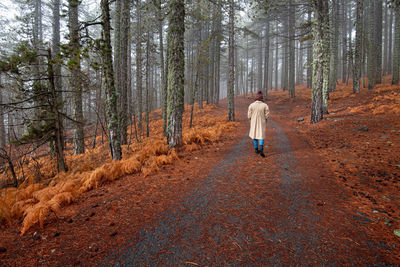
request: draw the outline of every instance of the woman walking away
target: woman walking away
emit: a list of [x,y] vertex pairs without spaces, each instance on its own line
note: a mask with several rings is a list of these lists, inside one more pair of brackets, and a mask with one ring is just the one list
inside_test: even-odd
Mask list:
[[265,157],[263,150],[264,140],[265,138],[266,124],[269,117],[269,108],[267,104],[263,102],[263,95],[260,89],[257,93],[255,100],[248,108],[248,118],[251,122],[250,128],[249,137],[253,139],[255,150],[255,154],[259,154],[263,157]]

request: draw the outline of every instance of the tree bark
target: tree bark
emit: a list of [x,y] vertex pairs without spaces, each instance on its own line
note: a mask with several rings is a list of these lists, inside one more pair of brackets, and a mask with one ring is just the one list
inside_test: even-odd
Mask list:
[[[313,68],[312,64],[313,60],[313,41],[311,40],[308,41],[307,58],[307,88],[311,88],[312,86],[312,76]],[[308,13],[308,20],[310,23],[312,19],[311,16],[311,9]]]
[[346,83],[347,81],[347,61],[348,57],[347,46],[347,9],[345,0],[342,0],[342,41],[342,71],[341,73],[342,83]]
[[289,88],[289,94],[290,98],[295,98],[295,17],[296,11],[294,6],[292,0],[290,0],[289,3],[289,23],[288,27],[289,41],[289,58],[288,63],[289,61],[288,67],[289,71],[288,75],[289,79],[288,90]]
[[279,40],[277,36],[274,38],[275,44],[275,91],[279,90],[278,89],[279,84],[278,83],[278,71],[279,55]]
[[[263,90],[263,51],[262,47],[263,45],[262,38],[259,38],[258,42],[257,69],[257,90]],[[234,57],[235,61],[235,67],[237,64],[237,56],[235,53]],[[237,80],[235,76],[235,81],[237,84]],[[237,71],[235,71],[235,74],[237,74]],[[236,96],[239,93],[235,93]]]
[[69,28],[71,55],[68,64],[71,73],[70,80],[70,86],[72,87],[73,95],[73,107],[74,117],[73,115],[75,121],[74,126],[74,150],[75,154],[82,154],[85,152],[84,135],[84,123],[82,105],[82,89],[81,75],[80,52],[79,22],[78,19],[78,7],[81,1],[77,0],[68,0],[69,6]]
[[322,97],[324,81],[324,65],[328,62],[325,62],[329,56],[324,54],[328,51],[324,47],[328,44],[324,44],[325,41],[323,37],[325,33],[326,27],[325,23],[326,23],[324,16],[328,16],[328,2],[324,0],[312,0],[312,4],[314,9],[315,20],[313,24],[314,41],[313,46],[313,71],[312,94],[311,117],[311,123],[316,123],[323,119],[323,97]]
[[[121,20],[120,29],[121,27],[120,36],[121,40],[120,45],[120,62],[121,66],[120,70],[120,80],[119,84],[120,96],[120,118],[121,144],[126,146],[127,142],[127,129],[129,121],[128,118],[128,90],[130,90],[129,85],[130,76],[128,74],[130,67],[129,57],[128,55],[130,43],[129,36],[130,38],[130,0],[122,0],[121,11]],[[117,55],[114,56],[117,58]]]
[[3,92],[4,88],[2,82],[2,73],[0,73],[0,147],[5,147],[6,145],[6,132],[5,128],[4,111],[3,105]]
[[269,77],[269,71],[270,73],[269,67],[270,39],[270,23],[269,19],[267,19],[265,27],[265,41],[264,60],[264,84],[263,89],[265,98],[267,98],[268,91]]
[[161,82],[160,86],[162,99],[162,106],[163,128],[163,132],[164,136],[166,136],[167,124],[167,85],[165,77],[164,51],[164,46],[163,25],[164,23],[162,11],[161,0],[157,0],[158,24],[159,41],[160,57],[160,64]]
[[337,82],[337,78],[338,56],[338,50],[339,28],[339,12],[338,14],[339,6],[339,0],[333,0],[332,3],[333,11],[332,9],[331,21],[330,26],[331,24],[331,40],[330,47],[331,45],[330,67],[329,89],[329,93],[335,91],[336,86]]
[[228,32],[229,36],[228,41],[228,63],[229,67],[228,82],[227,84],[228,88],[228,119],[229,121],[233,121],[235,120],[234,107],[234,81],[235,77],[234,72],[234,49],[235,45],[234,38],[234,0],[229,0],[229,13]]
[[383,70],[382,74],[383,76],[388,74],[388,57],[387,59],[388,51],[388,8],[387,4],[385,4],[384,13],[384,21],[385,19],[384,27],[384,31],[383,35],[384,40],[383,47]]
[[137,28],[136,51],[136,88],[137,94],[138,116],[138,129],[140,134],[138,135],[141,135],[142,131],[142,119],[143,107],[142,84],[142,28],[141,5],[141,0],[137,0]]
[[110,144],[111,155],[113,160],[119,160],[122,158],[121,143],[120,138],[121,138],[119,125],[118,110],[118,95],[115,88],[114,82],[113,63],[111,41],[111,28],[110,19],[109,0],[101,0],[102,19],[103,37],[102,57],[103,61],[103,72],[105,77],[106,101],[106,110],[108,118],[108,124]]
[[182,138],[182,120],[184,109],[184,74],[185,62],[184,54],[185,10],[184,0],[170,0],[170,7],[168,37],[168,117],[167,140],[170,148],[181,146],[183,141]]
[[388,74],[392,74],[392,59],[393,61],[392,47],[393,39],[392,41],[393,35],[393,12],[395,12],[394,9],[390,9],[389,21],[388,30],[388,68]]
[[375,35],[376,64],[375,79],[375,83],[377,84],[381,84],[382,82],[382,1],[380,0],[375,0]]
[[394,9],[395,15],[395,33],[394,48],[393,65],[393,69],[392,84],[398,84],[399,82],[400,61],[400,6],[396,6]]
[[150,30],[148,29],[146,36],[146,51],[145,72],[145,90],[146,98],[145,111],[146,131],[146,137],[149,137],[149,123],[150,103],[150,78],[151,74],[150,65],[150,37]]
[[60,113],[59,101],[59,97],[57,95],[55,83],[55,77],[53,67],[53,62],[52,64],[53,59],[52,54],[50,49],[48,49],[48,69],[47,69],[49,80],[51,99],[50,111],[52,116],[54,119],[55,131],[54,135],[55,147],[55,151],[57,159],[57,166],[58,172],[66,171],[66,166],[63,153],[64,149],[63,140],[64,140],[63,136],[62,117]]
[[221,53],[221,40],[223,39],[222,34],[222,13],[221,8],[222,10],[222,5],[220,1],[218,1],[217,13],[216,15],[217,19],[216,28],[216,35],[215,52],[216,56],[215,61],[215,104],[217,105],[219,104],[220,92],[220,73]]
[[[321,62],[323,70],[323,85],[322,92],[323,110],[323,114],[328,114],[328,106],[329,92],[328,88],[329,84],[329,76],[330,72],[329,68],[330,56],[330,35],[328,34],[323,34],[322,37],[322,43],[323,55],[322,53],[323,58],[322,62]],[[321,27],[323,27],[323,31],[326,33],[330,33],[329,10],[329,3],[325,3],[323,6],[322,11],[322,23]]]
[[362,60],[362,37],[363,29],[362,27],[363,23],[362,19],[363,5],[363,0],[357,0],[356,15],[356,36],[355,45],[354,49],[355,53],[353,69],[353,93],[357,93],[360,92],[360,80],[361,76]]
[[373,89],[375,82],[376,68],[377,58],[376,54],[377,52],[375,48],[375,16],[374,1],[376,0],[369,0],[369,33],[368,40],[369,38],[368,55],[368,89],[371,90]]

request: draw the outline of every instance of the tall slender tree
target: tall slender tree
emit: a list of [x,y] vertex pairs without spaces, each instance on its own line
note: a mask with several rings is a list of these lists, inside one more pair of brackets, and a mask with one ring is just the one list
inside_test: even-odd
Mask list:
[[182,145],[182,120],[184,109],[184,71],[185,67],[184,50],[185,15],[185,7],[184,0],[171,0],[170,3],[169,24],[168,33],[168,54],[167,52],[168,60],[168,116],[167,139],[170,148]]
[[141,14],[142,10],[141,5],[141,0],[137,0],[136,14],[137,18],[137,23],[136,46],[136,88],[138,115],[138,124],[139,132],[142,133],[142,115],[143,111],[142,90],[143,92],[142,85],[143,81],[142,80],[142,24],[142,18]]
[[[119,110],[120,108],[120,118],[121,144],[123,145],[127,144],[127,138],[128,116],[128,93],[130,81],[130,76],[128,75],[128,71],[130,68],[130,64],[128,55],[130,43],[130,0],[122,0],[121,8],[120,39],[120,66],[121,64],[119,80],[120,79],[119,85],[120,103]],[[117,58],[117,56],[114,57]]]
[[313,50],[313,70],[312,93],[311,118],[311,123],[316,123],[323,119],[323,93],[324,79],[327,75],[324,75],[324,65],[328,63],[329,54],[325,54],[330,51],[324,48],[329,44],[326,44],[326,39],[323,37],[325,33],[328,26],[327,24],[326,18],[328,15],[328,2],[324,0],[312,0],[312,4],[314,11],[313,33],[314,37]]
[[84,133],[84,122],[82,106],[82,93],[81,68],[81,49],[79,32],[78,9],[80,2],[79,0],[68,0],[69,14],[69,22],[70,54],[71,55],[68,64],[71,73],[69,82],[73,92],[74,130],[74,150],[75,154],[81,154],[85,152]]
[[120,160],[122,157],[121,144],[120,137],[121,139],[120,131],[118,113],[118,94],[115,88],[114,82],[113,63],[111,41],[111,30],[109,0],[101,0],[103,39],[102,49],[101,49],[103,64],[103,70],[105,82],[106,96],[106,110],[108,118],[108,124],[110,147],[112,159],[116,160]]
[[339,0],[333,0],[332,3],[332,9],[330,22],[331,28],[331,40],[330,44],[331,50],[330,48],[331,53],[330,58],[330,69],[329,88],[329,92],[333,92],[335,90],[337,82],[337,78],[338,58],[338,50],[339,28]]
[[267,96],[268,92],[269,76],[269,72],[271,72],[272,68],[269,68],[270,63],[269,65],[270,58],[269,60],[270,50],[270,22],[268,18],[267,18],[265,26],[265,41],[264,60],[264,82],[263,87],[264,95]]
[[235,45],[234,38],[234,0],[229,0],[228,7],[229,16],[228,29],[228,37],[229,35],[228,42],[228,58],[229,70],[227,87],[228,93],[228,119],[229,121],[233,121],[235,120],[234,107],[234,77],[235,79],[234,70],[234,49]]
[[369,25],[368,46],[368,58],[367,56],[368,62],[367,70],[368,74],[368,90],[372,90],[375,84],[376,79],[377,61],[377,53],[375,45],[376,36],[375,27],[375,11],[374,4],[375,0],[369,0],[369,17],[369,22],[368,20]]
[[[312,64],[313,60],[313,41],[311,40],[309,40],[307,46],[308,44],[307,53],[307,88],[311,88],[312,86],[312,78],[313,68]],[[311,8],[308,12],[308,14],[307,19],[308,17],[308,22],[311,23],[312,19],[312,15]]]
[[353,70],[353,92],[356,93],[360,92],[360,80],[361,76],[362,60],[362,37],[363,29],[362,27],[363,23],[362,19],[363,5],[363,0],[357,0],[356,13],[356,35],[354,51],[355,52]]
[[391,9],[389,9],[389,15],[388,34],[388,40],[387,44],[388,48],[388,56],[387,54],[388,60],[387,58],[388,66],[388,74],[390,74],[392,73],[392,69],[393,51],[392,47],[393,39],[393,14],[395,11]]
[[400,5],[396,4],[393,11],[394,11],[395,17],[395,34],[393,58],[393,69],[392,84],[398,84],[399,82],[400,61]]
[[382,1],[380,0],[376,0],[374,1],[375,13],[375,30],[374,28],[375,36],[375,45],[374,45],[376,52],[375,51],[376,57],[376,62],[375,83],[377,84],[381,84],[382,80],[382,11],[383,13],[382,6]]
[[4,103],[3,96],[3,90],[4,92],[2,81],[2,75],[0,72],[0,147],[4,147],[6,144],[6,133],[5,124],[4,109],[2,104]]
[[289,96],[292,98],[296,97],[295,96],[295,22],[296,10],[292,0],[289,0],[289,10],[288,8],[289,14],[288,32],[289,38],[288,37],[289,44],[288,42],[289,50],[289,58],[288,63],[289,61],[288,67],[289,71],[288,75],[289,79]]

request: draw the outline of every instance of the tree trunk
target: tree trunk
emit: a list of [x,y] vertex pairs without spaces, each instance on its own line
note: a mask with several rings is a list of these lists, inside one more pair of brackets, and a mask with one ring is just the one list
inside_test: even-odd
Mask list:
[[360,92],[360,80],[362,64],[362,37],[363,29],[362,27],[363,23],[362,19],[363,5],[363,0],[357,0],[356,21],[356,36],[355,45],[354,49],[355,53],[353,69],[353,93],[357,93]]
[[400,61],[400,6],[396,6],[394,9],[395,15],[395,35],[394,46],[393,67],[393,71],[392,84],[398,84],[399,82]]
[[[120,81],[119,85],[120,93],[120,120],[121,142],[122,146],[127,144],[127,129],[129,120],[128,119],[129,112],[128,105],[128,90],[130,90],[129,83],[130,77],[128,74],[130,67],[130,62],[128,62],[129,57],[128,55],[130,43],[130,0],[122,0],[121,13],[121,24],[120,26],[121,30],[120,35],[121,39],[120,46],[120,52],[121,54],[120,63],[122,67],[120,69]],[[117,55],[114,56],[117,58]]]
[[71,72],[70,81],[70,86],[72,87],[73,95],[74,121],[75,119],[74,128],[74,150],[75,154],[82,154],[85,152],[84,135],[84,123],[82,105],[82,87],[80,65],[80,47],[79,30],[78,11],[78,7],[81,1],[75,0],[68,0],[69,4],[69,28],[71,53],[71,57],[68,63],[69,68]]
[[[312,78],[313,68],[312,64],[313,60],[313,41],[311,40],[308,41],[307,58],[307,88],[311,88],[312,86]],[[311,9],[308,13],[308,20],[310,23],[312,19],[311,16]]]
[[292,0],[290,0],[289,3],[289,23],[288,27],[289,33],[289,58],[288,62],[289,62],[288,66],[289,70],[288,76],[289,80],[288,89],[289,87],[289,94],[290,98],[295,98],[295,17],[296,11],[294,6]]
[[102,53],[103,63],[103,72],[105,77],[106,101],[106,108],[108,119],[108,127],[109,131],[110,147],[112,159],[116,160],[120,160],[122,158],[121,143],[120,139],[121,137],[119,129],[118,106],[117,107],[118,99],[118,95],[115,88],[114,83],[113,63],[111,41],[111,28],[110,19],[109,0],[101,0],[103,37],[104,41],[101,53]]
[[375,83],[376,67],[377,59],[376,54],[377,52],[375,48],[375,16],[374,1],[376,0],[369,0],[369,33],[368,40],[369,38],[368,55],[368,89],[371,90],[373,89]]
[[263,89],[265,98],[267,98],[268,91],[269,77],[269,71],[270,73],[269,67],[270,41],[270,23],[269,19],[267,19],[265,27],[265,39],[264,66],[264,84]]
[[150,30],[148,30],[146,36],[146,54],[145,73],[145,88],[146,100],[145,111],[146,131],[146,137],[149,137],[149,123],[150,103],[150,74],[151,76],[150,67],[150,40]]
[[329,56],[324,54],[328,51],[324,47],[328,44],[324,44],[325,40],[323,36],[326,30],[326,25],[324,25],[326,22],[324,17],[328,16],[328,2],[324,0],[312,0],[314,11],[315,20],[313,24],[314,41],[313,46],[313,71],[312,94],[311,117],[311,123],[316,123],[323,119],[323,99],[322,97],[324,81],[324,64],[327,64],[329,62],[325,62]]
[[215,52],[216,56],[215,63],[215,104],[217,105],[219,104],[220,92],[220,72],[221,52],[221,40],[223,39],[222,34],[222,13],[221,8],[222,10],[222,5],[220,1],[218,1],[217,13],[216,17],[217,21],[216,26],[216,40],[215,47],[216,45]]
[[157,4],[158,12],[158,27],[159,39],[160,59],[160,63],[161,81],[160,90],[161,88],[162,104],[162,108],[163,126],[163,130],[164,136],[166,136],[167,122],[167,89],[165,75],[164,56],[163,25],[163,16],[162,11],[161,0],[158,0]]
[[341,72],[342,79],[342,83],[346,83],[347,81],[347,61],[348,57],[347,46],[347,9],[345,0],[342,0],[342,41],[343,39],[342,46],[342,74]]
[[6,135],[5,126],[4,115],[3,100],[3,90],[2,77],[2,73],[0,73],[0,147],[5,147],[6,145]]
[[229,14],[228,31],[229,35],[228,42],[228,55],[229,75],[227,84],[228,88],[228,119],[229,121],[233,121],[235,120],[234,101],[234,87],[233,89],[235,76],[234,73],[234,49],[235,45],[234,38],[234,0],[229,0]]
[[394,9],[390,9],[389,21],[388,30],[388,51],[388,74],[392,74],[392,64],[393,56],[392,52],[393,34],[393,12],[395,12]]
[[337,80],[338,55],[338,50],[339,28],[339,12],[338,14],[339,6],[339,0],[333,0],[332,5],[333,9],[331,17],[331,41],[330,45],[331,49],[330,64],[330,69],[329,88],[329,92],[331,92],[335,91]]
[[279,54],[279,45],[278,41],[279,41],[278,37],[276,36],[274,40],[275,42],[275,91],[279,90],[278,89],[279,84],[278,83],[278,72]]
[[185,10],[185,5],[183,0],[171,0],[170,3],[169,26],[168,33],[168,117],[167,140],[170,148],[182,145],[182,120],[184,109],[184,74],[185,62],[184,54]]
[[[263,46],[262,38],[259,38],[258,42],[257,63],[257,90],[263,90],[263,53],[262,44]],[[238,56],[234,55],[235,61],[235,67],[237,64],[237,57]],[[234,80],[237,82],[237,79]],[[235,73],[237,73],[236,71]]]
[[245,88],[246,86],[245,93],[246,96],[249,91],[249,85],[248,87],[249,79],[249,66],[248,68],[249,60],[249,54],[248,35],[246,35],[246,81]]
[[286,36],[284,37],[283,38],[283,48],[282,75],[282,88],[284,91],[288,89],[288,82],[289,68],[288,64],[289,64],[289,38],[289,34],[288,25],[289,15],[287,19],[286,17],[283,22],[283,28]]
[[50,48],[48,51],[48,69],[47,69],[49,80],[49,85],[51,96],[50,112],[55,121],[54,120],[55,130],[54,136],[55,146],[55,151],[57,159],[57,166],[58,172],[66,171],[66,166],[63,153],[64,149],[63,141],[63,137],[62,118],[60,112],[61,110],[59,106],[59,98],[57,95],[55,84],[55,74],[53,68],[53,62],[52,64],[53,59]]
[[[122,0],[118,0],[115,4],[114,19],[113,17],[114,25],[114,58],[114,62],[113,66],[114,70],[114,82],[117,93],[121,95],[121,71],[123,67],[121,65],[122,56],[121,53],[121,34],[122,30],[121,29],[121,25]],[[120,98],[118,102],[119,107],[121,105],[120,100],[123,98]],[[122,110],[120,110],[121,114],[120,115],[122,114]],[[121,129],[121,135],[122,133],[122,127]]]
[[388,74],[388,57],[387,59],[388,51],[388,8],[387,4],[385,4],[384,13],[384,19],[385,21],[384,26],[384,30],[383,37],[384,35],[383,52],[383,71],[382,75],[384,76]]
[[[323,86],[322,90],[323,110],[323,114],[328,114],[328,105],[329,93],[328,89],[329,83],[329,76],[330,72],[329,68],[330,56],[331,52],[330,51],[330,36],[329,34],[324,34],[322,35],[323,55],[322,65],[323,69]],[[330,32],[329,11],[329,3],[325,3],[323,7],[322,12],[323,12],[322,21],[322,26],[324,30],[325,33],[329,33]]]
[[142,29],[141,6],[141,0],[137,0],[137,28],[136,51],[136,88],[137,94],[138,116],[138,127],[139,135],[143,134],[142,133],[142,119],[143,107],[142,102],[143,104],[142,87]]
[[[52,56],[56,59],[60,57],[60,0],[53,0],[53,26],[52,45],[52,49],[54,56]],[[58,98],[61,103],[62,101],[62,87],[61,70],[61,66],[59,63],[55,63],[54,66],[55,82],[55,86]]]
[[375,79],[375,83],[377,84],[381,84],[382,82],[382,1],[380,0],[375,0],[375,35],[376,64]]

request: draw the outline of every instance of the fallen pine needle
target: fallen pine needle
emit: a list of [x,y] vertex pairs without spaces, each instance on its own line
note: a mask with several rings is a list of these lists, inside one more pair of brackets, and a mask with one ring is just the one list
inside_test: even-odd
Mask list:
[[193,265],[198,266],[200,265],[194,262],[191,262],[187,261],[184,263]]
[[351,242],[353,242],[359,246],[360,246],[360,244],[353,240],[347,237],[342,237],[341,239],[347,240]]

